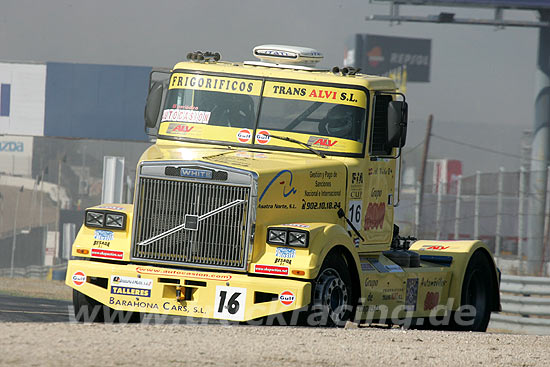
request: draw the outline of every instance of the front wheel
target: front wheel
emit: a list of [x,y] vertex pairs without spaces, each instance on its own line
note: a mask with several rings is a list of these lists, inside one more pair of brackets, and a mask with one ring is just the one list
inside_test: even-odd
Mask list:
[[312,304],[306,324],[320,326],[337,326],[341,327],[345,325],[346,321],[350,320],[353,313],[354,305],[354,297],[351,278],[347,264],[342,256],[338,255],[334,255],[326,259],[314,283],[312,293]]
[[79,322],[86,322],[99,323],[103,322],[124,323],[141,323],[144,314],[138,312],[122,311],[118,311],[104,305],[90,297],[87,296],[80,292],[73,290],[73,302],[75,319]]

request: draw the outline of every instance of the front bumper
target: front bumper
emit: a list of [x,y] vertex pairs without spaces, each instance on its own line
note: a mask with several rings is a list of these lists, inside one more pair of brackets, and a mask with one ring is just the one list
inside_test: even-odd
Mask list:
[[72,260],[68,265],[66,281],[67,285],[109,307],[116,310],[133,311],[184,316],[244,321],[301,308],[309,304],[311,300],[311,284],[304,281],[280,278],[272,278],[221,272],[210,272],[160,267],[147,265],[123,264],[112,264],[94,261]]

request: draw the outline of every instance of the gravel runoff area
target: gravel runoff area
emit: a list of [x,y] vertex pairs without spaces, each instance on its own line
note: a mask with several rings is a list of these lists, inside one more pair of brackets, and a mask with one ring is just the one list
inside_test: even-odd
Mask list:
[[72,289],[64,284],[62,281],[51,281],[43,279],[31,278],[12,278],[0,277],[0,293],[9,295],[27,297],[41,298],[61,300],[72,300]]
[[0,366],[9,366],[228,366],[365,366],[369,364],[392,366],[550,366],[550,336],[539,336],[481,333],[459,333],[354,327],[344,329],[210,325],[135,325],[50,323],[2,323],[0,327]]
[[[290,366],[364,366],[370,363],[390,365],[425,366],[471,366],[476,365],[505,366],[550,366],[550,336],[519,335],[486,333],[459,333],[361,327],[355,325],[342,329],[264,326],[164,324],[139,324],[127,325],[105,324],[81,324],[73,323],[0,323],[0,366],[138,366],[142,365],[153,366],[239,365]],[[0,293],[22,296],[70,300],[72,290],[61,282],[36,279],[14,278],[0,278]]]

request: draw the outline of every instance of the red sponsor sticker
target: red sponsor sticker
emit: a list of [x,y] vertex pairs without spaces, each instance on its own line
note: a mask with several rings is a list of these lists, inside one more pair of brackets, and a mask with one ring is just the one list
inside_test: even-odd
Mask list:
[[270,140],[270,136],[269,132],[265,130],[260,130],[256,135],[256,141],[260,144],[267,144]]
[[122,260],[124,255],[124,251],[109,250],[93,248],[91,251],[91,255],[92,257],[105,258],[111,259]]
[[423,247],[424,247],[428,250],[445,250],[449,248],[451,246],[446,246],[434,245],[428,246],[424,245]]
[[439,296],[440,296],[439,292],[432,292],[428,291],[424,302],[424,310],[431,310],[435,308],[439,303]]
[[250,130],[246,129],[241,129],[237,134],[237,138],[240,142],[245,143],[249,142],[252,136]]
[[286,306],[289,306],[293,304],[295,300],[295,296],[294,293],[288,290],[284,290],[279,296],[279,299],[282,304]]
[[86,281],[86,275],[81,271],[77,271],[72,275],[72,279],[73,283],[77,286],[79,286],[83,285]]
[[288,267],[281,266],[265,265],[255,265],[255,272],[258,273],[270,274],[283,275],[288,275]]
[[141,274],[149,274],[156,275],[173,276],[200,279],[209,280],[226,281],[230,280],[233,276],[227,274],[221,273],[209,273],[203,272],[185,271],[174,269],[151,268],[149,267],[137,267],[136,271]]

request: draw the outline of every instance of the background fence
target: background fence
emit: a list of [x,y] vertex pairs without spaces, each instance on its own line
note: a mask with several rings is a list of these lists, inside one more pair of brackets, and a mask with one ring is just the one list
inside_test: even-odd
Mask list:
[[[504,273],[549,276],[550,246],[549,241],[550,195],[546,195],[546,210],[543,215],[545,224],[540,236],[528,231],[529,221],[537,219],[541,215],[533,212],[530,206],[535,195],[530,188],[529,182],[534,172],[523,170],[519,172],[507,172],[501,171],[490,173],[479,173],[465,177],[457,177],[447,184],[438,184],[426,185],[421,205],[419,186],[404,186],[400,205],[396,212],[396,220],[403,234],[412,234],[419,238],[444,240],[463,239],[480,239],[487,243],[497,258],[498,265],[502,267]],[[527,272],[526,265],[528,244],[533,241],[540,244],[542,254],[534,271]]]

